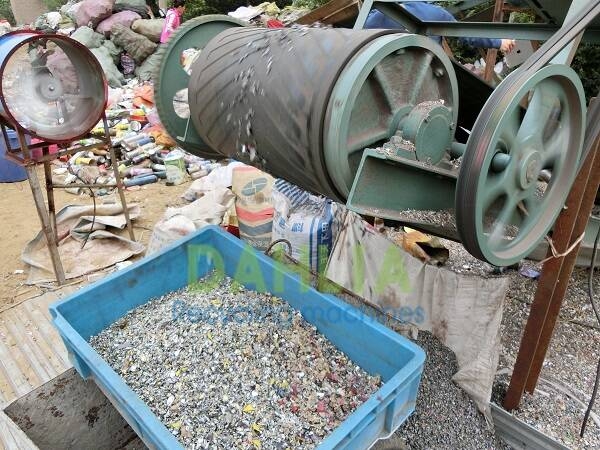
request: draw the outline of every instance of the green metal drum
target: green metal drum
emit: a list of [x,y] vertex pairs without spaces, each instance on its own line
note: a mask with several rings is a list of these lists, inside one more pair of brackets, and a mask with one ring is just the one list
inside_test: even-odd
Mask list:
[[244,28],[226,30],[210,41],[193,65],[189,85],[190,116],[201,139],[217,152],[261,167],[306,189],[343,201],[348,195],[364,148],[388,141],[400,128],[425,144],[431,151],[418,152],[417,158],[435,158],[449,146],[454,132],[458,110],[456,78],[450,61],[439,46],[426,37],[394,33],[390,31],[305,28],[272,30]]
[[187,92],[189,76],[182,64],[182,57],[185,51],[194,50],[202,50],[210,40],[223,31],[230,28],[244,26],[244,22],[225,15],[206,15],[185,22],[171,37],[167,44],[163,44],[160,50],[163,54],[154,85],[155,90],[154,96],[159,116],[166,130],[180,147],[204,157],[213,158],[222,156],[211,150],[201,139],[191,123],[189,117],[189,108],[187,104]]

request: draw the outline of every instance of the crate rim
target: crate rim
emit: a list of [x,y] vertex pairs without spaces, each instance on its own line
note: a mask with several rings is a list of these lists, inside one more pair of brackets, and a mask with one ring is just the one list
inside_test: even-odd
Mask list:
[[[53,324],[63,339],[69,343],[68,350],[83,360],[90,371],[89,378],[93,378],[117,410],[122,414],[122,405],[127,414],[125,419],[132,418],[136,425],[129,423],[148,446],[147,437],[161,446],[156,448],[175,449],[185,449],[176,437],[141,398],[134,392],[116,372],[93,348],[70,323],[60,311],[61,306],[76,298],[129,273],[152,260],[157,259],[176,248],[184,245],[204,233],[217,233],[220,238],[225,238],[235,245],[240,245],[241,241],[215,225],[209,225],[174,242],[157,252],[82,288],[51,304],[49,308]],[[420,376],[426,356],[425,351],[415,343],[377,321],[373,320],[370,324],[378,332],[395,341],[412,353],[412,358],[374,393],[339,424],[315,449],[322,450],[333,448],[344,436],[348,436],[355,426],[363,422],[372,412],[377,411],[382,402],[391,396],[416,374]],[[331,294],[322,293],[311,287],[315,293],[358,317],[359,309]],[[269,263],[273,260],[262,252],[253,249],[250,245],[242,243],[254,251],[257,257]],[[286,276],[300,276],[290,271],[286,271]]]

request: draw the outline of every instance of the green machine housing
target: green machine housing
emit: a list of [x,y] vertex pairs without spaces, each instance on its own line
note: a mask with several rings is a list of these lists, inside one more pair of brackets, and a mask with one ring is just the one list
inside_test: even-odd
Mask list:
[[[352,211],[409,224],[431,232],[460,240],[472,255],[497,266],[511,265],[531,253],[549,231],[561,209],[589,145],[584,141],[587,113],[582,83],[569,65],[581,38],[597,41],[600,1],[524,1],[547,22],[536,24],[422,22],[392,1],[365,1],[353,29],[292,26],[284,29],[252,28],[225,16],[208,16],[188,22],[167,46],[155,90],[161,119],[178,143],[193,153],[212,158],[229,157],[252,164],[311,191],[345,203]],[[422,35],[505,37],[546,41],[537,52],[494,89],[451,60],[436,42]],[[362,30],[370,9],[377,8],[404,25],[408,33],[395,30]],[[441,211],[453,219],[442,225],[414,220],[413,210],[434,214]],[[187,73],[178,62],[183,51],[192,47],[201,51]],[[183,98],[187,103],[185,113],[176,111],[175,104]]]

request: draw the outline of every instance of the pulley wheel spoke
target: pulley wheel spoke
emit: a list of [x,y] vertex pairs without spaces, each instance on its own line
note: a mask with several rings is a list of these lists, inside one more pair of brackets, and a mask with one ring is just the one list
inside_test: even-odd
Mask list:
[[510,170],[508,168],[498,174],[490,175],[486,182],[485,186],[484,186],[482,202],[484,211],[486,211],[495,200],[507,193],[507,184],[509,181],[509,175]]
[[551,139],[545,143],[543,156],[544,168],[548,168],[555,167],[568,153],[569,141],[568,143],[569,134],[569,130],[561,127],[553,135]]
[[498,250],[502,245],[507,233],[507,229],[511,224],[511,220],[517,212],[517,206],[520,200],[514,197],[507,196],[497,216],[490,226],[491,230],[489,237],[489,245],[491,249]]
[[517,135],[517,141],[518,145],[526,144],[529,139],[532,139],[541,141],[545,129],[555,109],[556,105],[560,103],[557,95],[553,92],[542,82],[533,92],[532,98],[528,106]]

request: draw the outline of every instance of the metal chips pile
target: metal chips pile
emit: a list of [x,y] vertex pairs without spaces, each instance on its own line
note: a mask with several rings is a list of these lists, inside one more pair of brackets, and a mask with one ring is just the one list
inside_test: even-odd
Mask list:
[[90,343],[140,397],[186,448],[301,449],[314,448],[362,403],[368,399],[381,385],[379,377],[370,376],[350,360],[285,302],[271,295],[248,291],[234,281],[212,274],[201,282],[179,291],[167,294],[136,309],[91,339]]

